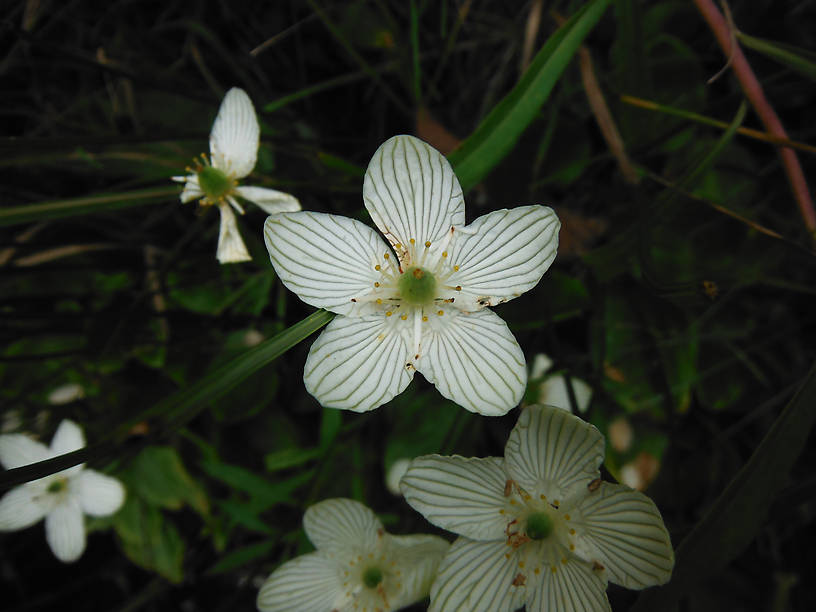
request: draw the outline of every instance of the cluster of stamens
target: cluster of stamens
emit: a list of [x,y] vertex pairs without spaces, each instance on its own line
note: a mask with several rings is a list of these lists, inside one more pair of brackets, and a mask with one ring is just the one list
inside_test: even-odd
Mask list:
[[[346,590],[345,595],[348,600],[352,602],[353,609],[363,612],[382,612],[390,609],[388,598],[387,589],[393,592],[402,588],[401,579],[401,571],[396,567],[397,562],[389,557],[381,548],[379,554],[370,551],[367,555],[359,554],[348,561],[348,567],[343,570],[343,586]],[[377,536],[381,541],[384,536],[384,531],[380,529]]]
[[576,533],[574,528],[568,525],[572,518],[563,508],[560,500],[556,499],[548,500],[547,496],[543,494],[536,496],[531,495],[512,479],[507,479],[503,494],[508,499],[505,507],[499,510],[500,514],[505,515],[509,518],[505,528],[506,544],[509,550],[505,554],[506,559],[517,556],[519,572],[513,582],[513,586],[522,586],[526,583],[527,571],[531,570],[537,576],[547,565],[552,573],[557,573],[559,564],[566,565],[570,559],[570,553],[575,551],[574,537]]
[[205,153],[201,153],[200,156],[193,159],[193,166],[187,166],[186,170],[188,174],[196,174],[201,191],[205,194],[200,200],[201,206],[209,206],[224,203],[237,185],[237,182],[222,170],[213,166]]

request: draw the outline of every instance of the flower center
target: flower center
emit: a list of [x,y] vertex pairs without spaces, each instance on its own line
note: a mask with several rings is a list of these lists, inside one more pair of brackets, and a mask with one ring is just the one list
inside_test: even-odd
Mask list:
[[216,202],[228,194],[234,188],[234,182],[222,171],[212,166],[204,166],[197,173],[201,189],[210,201]]
[[63,491],[66,487],[66,483],[64,479],[58,479],[60,480],[55,480],[48,485],[47,490],[48,494],[57,494]]
[[553,521],[546,512],[537,512],[527,516],[526,533],[529,538],[533,540],[541,540],[546,538],[552,533],[554,526]]
[[372,566],[365,570],[362,577],[364,585],[368,588],[374,589],[383,581],[383,573],[378,567]]
[[432,274],[426,270],[418,267],[410,267],[399,278],[398,285],[400,296],[404,302],[410,305],[425,305],[432,302],[436,294],[436,280]]

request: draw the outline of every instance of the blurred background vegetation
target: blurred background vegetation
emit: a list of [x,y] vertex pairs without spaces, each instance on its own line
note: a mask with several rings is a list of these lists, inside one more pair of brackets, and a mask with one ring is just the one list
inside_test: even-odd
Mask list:
[[[0,147],[0,389],[3,432],[30,431],[47,441],[61,418],[73,418],[86,429],[89,464],[121,477],[128,489],[127,505],[113,518],[94,521],[85,556],[67,567],[51,556],[40,526],[0,536],[0,576],[5,610],[252,610],[259,584],[279,563],[311,549],[299,525],[304,508],[325,497],[352,497],[372,506],[392,533],[435,532],[384,484],[393,461],[423,454],[499,455],[518,414],[484,419],[447,402],[419,376],[406,392],[375,412],[360,415],[323,409],[304,390],[301,376],[311,330],[276,336],[313,312],[278,283],[262,242],[263,213],[252,206],[238,222],[254,261],[221,267],[215,260],[218,215],[178,201],[179,187],[169,181],[203,151],[221,97],[231,86],[243,87],[254,101],[262,127],[262,143],[252,182],[293,193],[306,208],[369,220],[361,200],[362,174],[377,145],[396,133],[414,133],[447,154],[465,142],[451,158],[465,185],[468,221],[497,208],[540,202],[554,207],[563,222],[558,259],[536,289],[496,310],[508,321],[529,360],[547,353],[554,366],[531,379],[527,399],[534,402],[547,375],[582,379],[594,390],[586,417],[607,436],[606,476],[646,490],[660,507],[675,543],[691,542],[678,564],[681,610],[809,610],[816,599],[814,446],[808,436],[816,401],[808,373],[816,355],[816,263],[812,244],[775,146],[737,128],[764,130],[695,3],[678,1],[278,0],[274,2],[32,0],[5,3],[0,42],[3,132]],[[808,1],[734,0],[729,9],[749,63],[793,141],[816,144],[816,6]],[[574,42],[561,43],[565,70],[554,69],[547,46],[565,18],[598,13]],[[495,108],[483,135],[508,140],[503,151],[467,139]],[[610,586],[613,609],[629,610],[640,594]],[[787,404],[788,430],[758,446]],[[806,177],[815,177],[814,148],[797,151]],[[536,98],[526,120],[511,111]]]

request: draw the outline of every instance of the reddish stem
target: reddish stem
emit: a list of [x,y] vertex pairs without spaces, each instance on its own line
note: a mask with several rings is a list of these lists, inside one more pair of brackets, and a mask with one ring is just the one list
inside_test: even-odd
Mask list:
[[[786,132],[775,112],[768,102],[761,86],[735,39],[728,24],[712,0],[694,0],[698,9],[714,33],[726,57],[730,57],[731,66],[740,83],[744,93],[762,122],[767,132],[781,138],[788,139]],[[798,205],[806,226],[812,238],[816,238],[816,213],[802,169],[795,152],[789,147],[779,147],[779,153],[795,199]]]

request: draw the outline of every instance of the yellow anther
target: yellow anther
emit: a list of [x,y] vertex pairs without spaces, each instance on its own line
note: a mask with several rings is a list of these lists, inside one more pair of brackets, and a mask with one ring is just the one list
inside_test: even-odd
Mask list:
[[509,553],[505,553],[505,555],[506,559],[510,559],[510,555]]
[[500,509],[499,512],[501,514],[505,514],[505,510],[504,509]]
[[425,247],[428,248],[431,246],[431,242],[430,241],[426,241],[425,243]]
[[575,546],[576,545],[572,544],[571,543],[569,547],[571,551],[574,551],[575,550]]
[[400,318],[404,321],[407,320],[408,317],[407,314],[402,314]]
[[553,574],[557,572],[557,570],[556,566],[552,566],[551,569],[551,570]]
[[391,311],[387,311],[386,313],[386,317],[388,317],[392,316],[393,313]]
[[559,500],[554,500],[553,503],[553,504],[557,509],[560,504]]
[[427,316],[423,316],[422,319],[423,322],[427,322],[428,321],[428,317]]
[[569,531],[570,535],[575,535],[575,531],[574,529],[570,529]]
[[389,257],[390,257],[388,253],[384,253],[384,259],[389,259]]
[[523,569],[525,566],[525,565],[524,561],[520,561],[518,564],[518,567]]
[[455,288],[456,291],[461,291],[462,289],[462,287],[458,285]]
[[561,561],[562,564],[567,564],[567,560],[566,558],[562,558]]
[[541,568],[537,567],[534,570],[535,575],[540,573],[540,569]]
[[376,267],[374,267],[376,271],[380,271],[381,270],[381,266],[378,264],[376,265],[374,266]]
[[396,249],[401,249],[402,247],[401,243],[397,243],[395,246]]
[[454,265],[453,267],[454,271],[458,271],[459,270],[459,266],[458,265]]
[[415,239],[411,238],[410,237],[409,241],[413,246],[415,243]]
[[542,494],[541,493],[540,498],[541,500],[546,501],[546,496]]
[[379,305],[383,304],[382,303],[382,299],[378,298],[377,297],[376,302]]
[[445,258],[449,255],[448,254],[447,251],[443,251],[442,253],[442,257]]
[[442,316],[444,313],[444,311],[442,310],[440,310],[436,313],[440,316]]
[[566,520],[570,520],[570,516],[569,514],[565,514],[564,517]]
[[375,282],[374,285],[375,287],[379,287],[380,285],[380,283],[379,282]]

